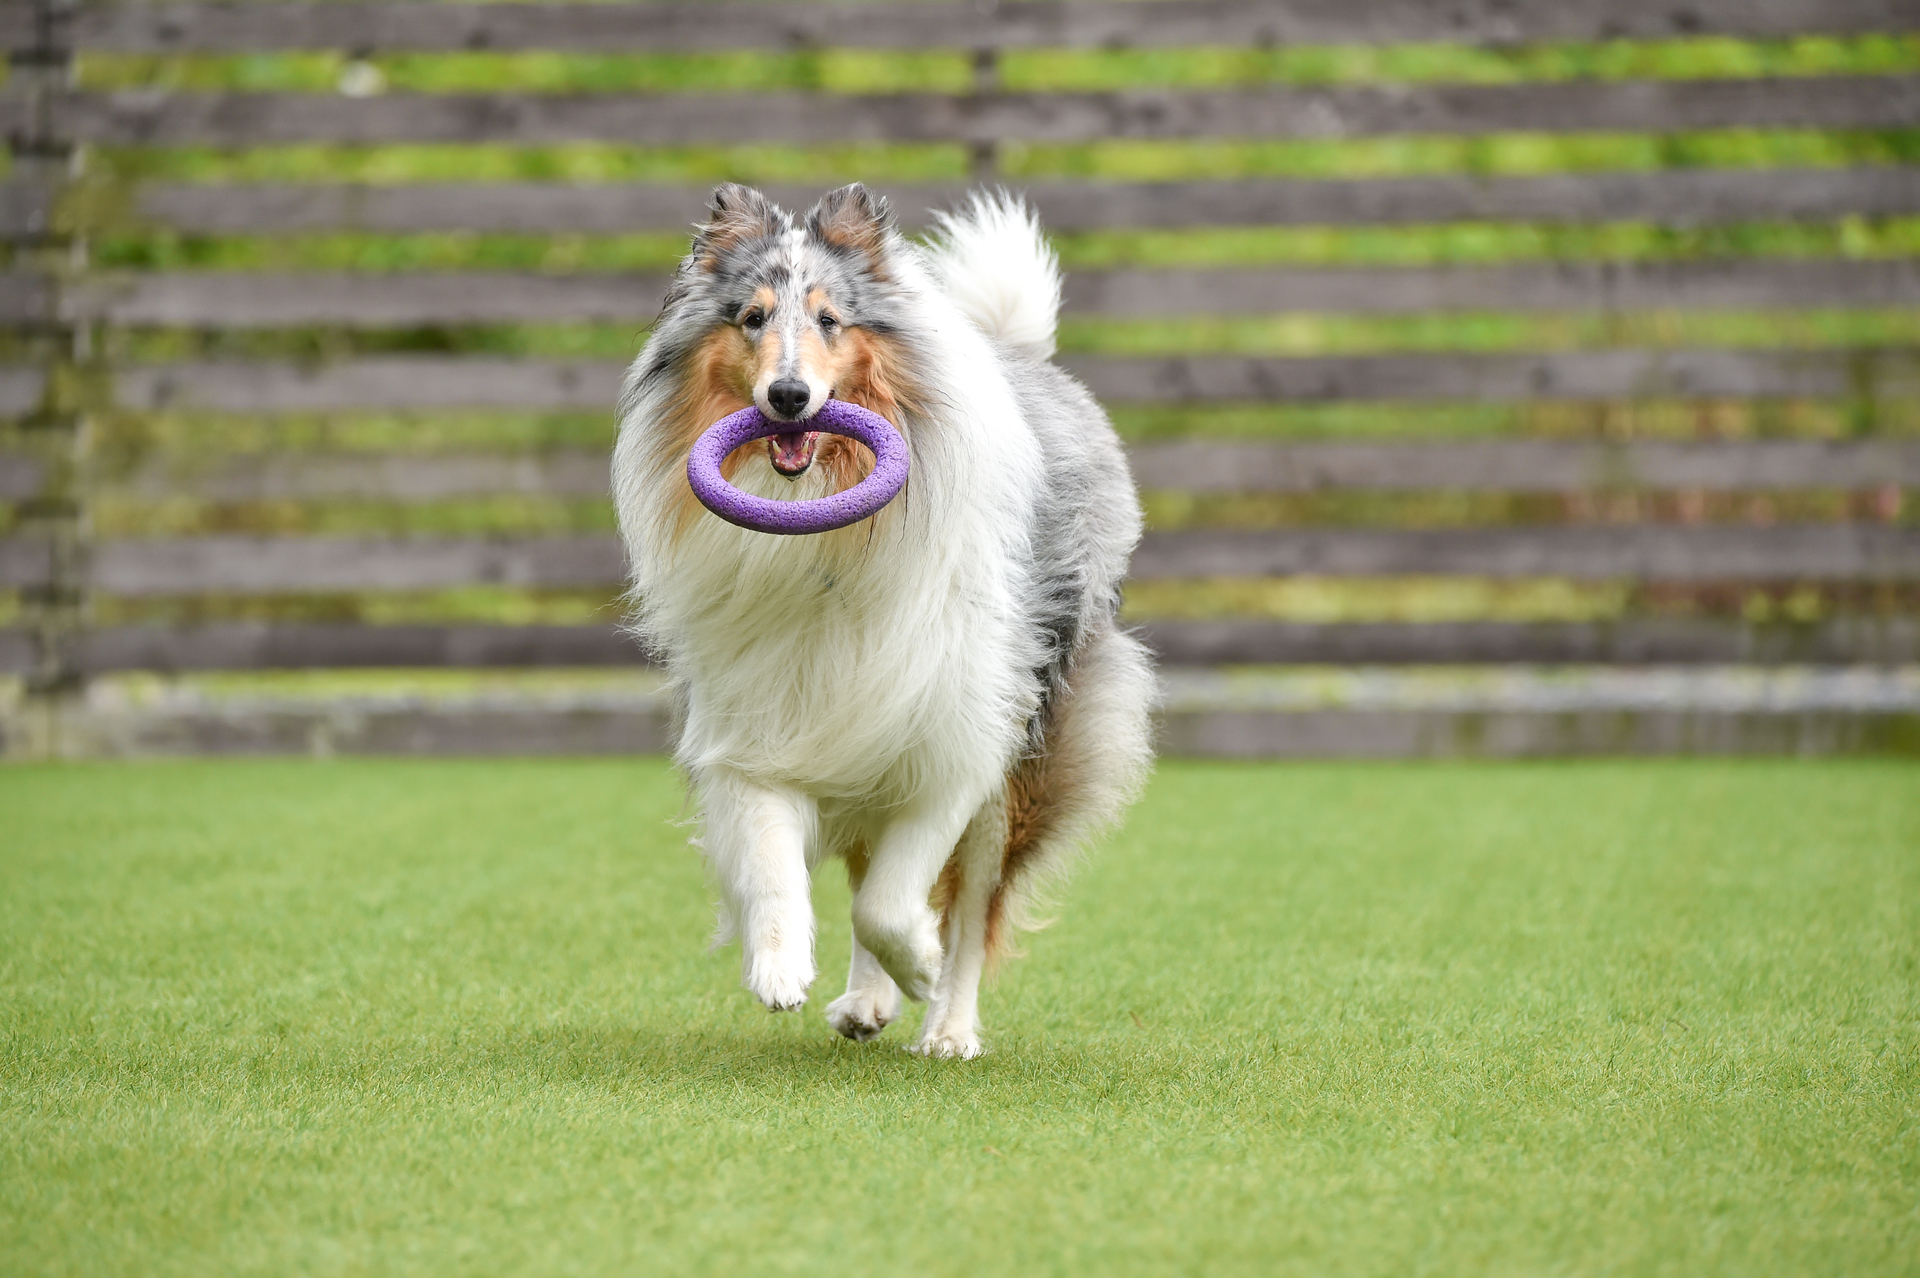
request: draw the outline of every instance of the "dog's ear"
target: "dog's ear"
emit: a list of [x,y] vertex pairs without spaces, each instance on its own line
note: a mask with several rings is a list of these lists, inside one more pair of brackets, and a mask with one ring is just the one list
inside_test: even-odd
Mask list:
[[854,183],[824,195],[807,217],[808,233],[831,247],[861,254],[877,272],[884,266],[889,236],[893,228],[892,212],[887,201],[875,195],[861,183]]
[[726,253],[741,243],[777,234],[791,224],[760,191],[739,184],[726,183],[715,187],[709,199],[709,221],[697,230],[693,245],[694,255],[703,269],[712,271]]

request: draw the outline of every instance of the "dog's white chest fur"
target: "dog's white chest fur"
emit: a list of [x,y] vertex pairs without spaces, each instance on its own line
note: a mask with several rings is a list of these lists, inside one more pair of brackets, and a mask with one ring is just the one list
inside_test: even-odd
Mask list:
[[[992,428],[970,413],[971,421],[938,423],[944,439],[922,445],[904,506],[867,538],[779,537],[734,529],[709,518],[689,536],[674,586],[680,646],[674,672],[685,682],[687,721],[679,755],[688,766],[721,765],[827,797],[902,799],[969,760],[1004,760],[1016,747],[1037,695],[1029,673],[1040,661],[1034,637],[1021,630],[1017,595],[1025,588],[1018,537],[1032,489],[1015,481],[1039,466],[1015,441],[969,438],[967,427]],[[738,477],[743,487],[769,494],[795,486],[757,462]]]

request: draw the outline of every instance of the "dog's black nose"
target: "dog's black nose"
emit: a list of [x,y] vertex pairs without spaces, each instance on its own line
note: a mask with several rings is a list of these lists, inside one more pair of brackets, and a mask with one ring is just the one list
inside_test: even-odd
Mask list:
[[769,404],[777,414],[786,419],[792,420],[805,409],[811,397],[810,388],[803,380],[789,378],[774,381],[768,388],[767,397]]

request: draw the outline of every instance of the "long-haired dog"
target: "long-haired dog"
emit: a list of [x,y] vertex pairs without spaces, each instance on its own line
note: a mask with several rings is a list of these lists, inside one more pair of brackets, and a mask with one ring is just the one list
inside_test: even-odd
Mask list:
[[[635,629],[668,671],[680,724],[677,751],[703,819],[701,844],[723,899],[719,939],[741,940],[744,985],[772,1010],[799,1007],[816,975],[809,873],[826,857],[844,859],[852,889],[853,956],[847,989],[825,1012],[842,1035],[868,1040],[898,1015],[902,996],[930,1003],[915,1051],[937,1056],[978,1055],[977,992],[984,968],[1029,918],[1035,891],[1132,800],[1149,766],[1150,660],[1115,621],[1122,579],[1141,528],[1138,501],[1116,433],[1089,392],[1050,362],[1060,287],[1056,261],[1030,213],[1011,197],[976,195],[925,249],[897,233],[886,205],[858,184],[833,192],[799,219],[741,185],[720,186],[623,389],[613,485],[631,568]],[[911,474],[903,494],[869,520],[819,536],[772,536],[731,526],[699,507],[684,474],[691,445],[709,424],[750,404],[793,429],[732,452],[722,473],[744,492],[786,500],[823,497],[861,481],[874,463],[864,445],[806,428],[830,396],[861,405],[893,422],[910,446]]]

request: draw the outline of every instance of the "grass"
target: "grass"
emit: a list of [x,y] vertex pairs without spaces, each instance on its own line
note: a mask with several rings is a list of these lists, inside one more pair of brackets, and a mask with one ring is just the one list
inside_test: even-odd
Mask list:
[[[698,865],[673,826],[678,788],[657,760],[597,762],[265,762],[12,769],[0,774],[0,1271],[35,1273],[767,1272],[1913,1274],[1920,1251],[1920,790],[1904,764],[1636,763],[1481,767],[1164,764],[1149,796],[988,999],[992,1055],[966,1066],[834,1039],[817,1014],[770,1018],[736,989],[736,955],[701,950],[708,919]],[[845,956],[843,887],[821,883],[823,994]]]

